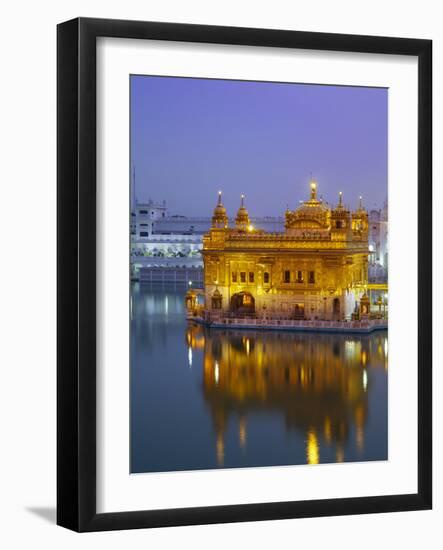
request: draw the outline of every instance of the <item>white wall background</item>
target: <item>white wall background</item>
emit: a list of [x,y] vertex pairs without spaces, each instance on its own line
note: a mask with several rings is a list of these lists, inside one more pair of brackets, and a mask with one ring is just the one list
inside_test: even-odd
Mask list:
[[[152,2],[103,0],[27,1],[3,4],[1,39],[0,133],[2,157],[0,165],[0,241],[2,263],[0,271],[0,381],[0,418],[2,443],[0,457],[0,544],[7,549],[32,547],[59,548],[94,548],[103,544],[110,548],[186,548],[295,547],[355,549],[401,547],[438,547],[442,537],[443,510],[441,477],[438,466],[443,461],[440,417],[443,408],[438,401],[442,389],[441,360],[441,318],[434,316],[434,334],[440,341],[434,344],[435,467],[434,472],[435,502],[434,511],[366,516],[298,520],[77,535],[55,526],[55,262],[56,40],[55,27],[57,23],[77,16],[84,16],[294,29],[301,30],[430,38],[434,40],[434,149],[435,281],[442,277],[442,254],[439,246],[443,223],[436,215],[443,206],[442,188],[443,164],[438,152],[443,151],[443,35],[441,2],[437,0],[356,2],[351,0],[283,1],[268,2],[229,0],[217,3],[200,0],[167,0]],[[443,307],[441,290],[435,283],[434,296],[435,312]]]

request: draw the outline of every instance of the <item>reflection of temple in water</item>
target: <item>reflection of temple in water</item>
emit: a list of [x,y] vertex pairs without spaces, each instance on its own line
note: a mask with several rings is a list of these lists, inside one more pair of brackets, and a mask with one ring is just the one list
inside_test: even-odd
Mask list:
[[224,465],[224,435],[231,417],[238,422],[239,447],[246,448],[248,414],[264,412],[277,412],[283,416],[287,430],[297,430],[305,435],[306,447],[306,461],[310,464],[322,462],[320,443],[334,448],[337,463],[346,460],[344,449],[352,435],[358,449],[363,451],[365,443],[365,429],[368,413],[368,392],[371,384],[368,375],[368,367],[387,369],[387,334],[383,332],[371,335],[315,335],[295,333],[211,330],[198,325],[188,324],[186,339],[189,350],[199,349],[204,351],[203,393],[211,411],[216,433],[216,450],[218,465]]

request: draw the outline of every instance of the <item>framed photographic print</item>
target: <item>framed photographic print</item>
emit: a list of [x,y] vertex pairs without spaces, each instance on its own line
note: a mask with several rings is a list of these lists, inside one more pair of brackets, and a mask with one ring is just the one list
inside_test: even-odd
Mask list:
[[58,25],[58,524],[79,531],[120,529],[428,509],[432,506],[431,371],[432,315],[432,148],[432,45],[430,40],[327,34],[290,31],[80,18]]

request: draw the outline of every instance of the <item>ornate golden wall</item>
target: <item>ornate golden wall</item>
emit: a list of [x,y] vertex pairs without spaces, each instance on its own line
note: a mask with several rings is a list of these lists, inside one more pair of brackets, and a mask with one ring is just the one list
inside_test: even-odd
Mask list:
[[[350,317],[368,281],[368,233],[367,214],[360,203],[359,208],[352,213],[343,205],[341,193],[337,207],[331,208],[317,198],[316,183],[311,181],[311,197],[295,210],[286,212],[286,225],[284,233],[266,233],[255,229],[249,225],[243,197],[235,228],[227,226],[227,217],[220,195],[213,217],[213,226],[203,241],[205,307],[215,315],[230,312],[239,312],[240,298],[253,303],[250,313],[260,317],[303,317],[309,319],[341,319]],[[212,299],[214,292],[221,294],[221,305]],[[243,313],[248,313],[245,306]]]

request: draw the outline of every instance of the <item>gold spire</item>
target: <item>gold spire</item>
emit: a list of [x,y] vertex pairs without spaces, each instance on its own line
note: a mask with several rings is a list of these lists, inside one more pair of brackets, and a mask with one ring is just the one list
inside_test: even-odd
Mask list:
[[244,196],[242,193],[241,198],[241,203],[239,208],[237,212],[235,223],[238,230],[246,231],[248,229],[250,222],[248,212],[244,205]]
[[359,199],[359,210],[363,210],[362,196],[360,194]]
[[311,179],[310,184],[311,194],[310,199],[316,201],[317,199],[317,182],[313,179]]
[[339,195],[339,201],[338,206],[341,207],[343,206],[342,197],[342,193],[340,190]]
[[222,193],[220,190],[218,193],[218,200],[212,218],[212,226],[216,228],[226,228],[228,225],[228,219],[227,215],[226,210],[222,203]]

